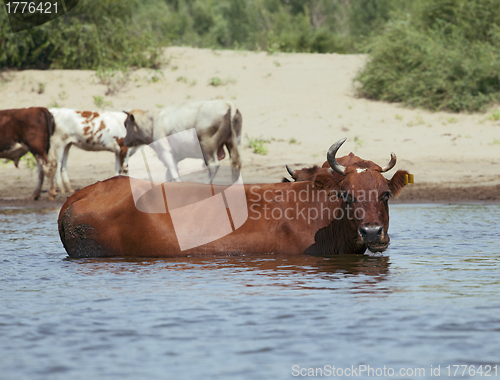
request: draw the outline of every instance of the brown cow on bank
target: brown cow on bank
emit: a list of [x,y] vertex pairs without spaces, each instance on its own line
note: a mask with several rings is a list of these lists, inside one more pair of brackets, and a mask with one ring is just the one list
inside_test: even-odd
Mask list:
[[[179,256],[280,253],[335,254],[362,254],[368,249],[373,252],[384,252],[389,244],[388,228],[389,224],[388,199],[398,194],[404,186],[405,171],[398,170],[389,181],[381,175],[382,168],[373,162],[362,160],[345,168],[336,162],[335,155],[343,141],[339,141],[330,148],[327,160],[333,165],[331,169],[320,169],[311,181],[287,183],[252,185],[242,185],[246,197],[248,217],[244,223],[236,225],[231,204],[226,213],[233,215],[233,232],[223,237],[192,249],[182,250],[176,232],[173,221],[179,210],[165,194],[175,193],[196,198],[196,194],[205,191],[217,194],[223,190],[217,186],[189,183],[165,183],[158,187],[157,196],[149,202],[161,204],[166,198],[169,210],[164,213],[148,213],[139,211],[134,201],[129,178],[117,177],[87,187],[73,194],[62,207],[58,220],[60,237],[70,257],[175,257]],[[184,225],[196,225],[198,215],[185,213]],[[192,236],[195,241],[203,231],[193,229]],[[342,177],[341,181],[336,181],[330,170],[334,170]]]
[[[49,174],[48,158],[48,153],[50,146],[50,137],[54,134],[55,125],[53,116],[46,108],[40,107],[27,108],[4,110],[0,110],[0,158],[5,158],[13,160],[17,168],[21,157],[31,151],[36,161],[38,169],[38,180],[37,185],[31,197],[32,201],[39,198],[44,178],[44,174]],[[49,195],[53,199],[54,193]]]

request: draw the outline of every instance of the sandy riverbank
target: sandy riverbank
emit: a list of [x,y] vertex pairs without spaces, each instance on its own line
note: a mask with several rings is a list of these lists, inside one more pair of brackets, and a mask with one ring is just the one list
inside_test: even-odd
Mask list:
[[[126,85],[113,95],[106,95],[107,85],[99,84],[94,72],[71,70],[38,71],[30,70],[11,73],[11,81],[0,83],[1,109],[34,106],[58,106],[79,109],[98,109],[93,97],[101,97],[102,109],[115,110],[139,108],[150,109],[197,100],[226,99],[234,101],[243,114],[243,133],[251,138],[268,139],[266,155],[254,154],[244,138],[242,153],[244,167],[243,176],[245,183],[277,182],[286,174],[284,163],[298,168],[324,162],[327,148],[341,137],[349,138],[340,151],[340,155],[351,152],[382,165],[389,161],[391,151],[398,156],[397,168],[407,169],[415,175],[416,184],[406,188],[399,202],[500,202],[500,121],[488,120],[489,114],[455,114],[408,109],[397,105],[355,98],[352,79],[364,64],[367,56],[359,55],[281,54],[269,55],[263,52],[217,51],[179,47],[170,47],[165,54],[169,61],[159,72],[141,69],[130,73]],[[69,176],[76,189],[114,175],[114,154],[107,152],[85,152],[72,147],[68,165]],[[0,205],[31,205],[25,199],[32,193],[36,182],[36,170],[29,170],[24,163],[17,170],[11,162],[0,167]],[[35,208],[46,204],[48,185],[44,184],[41,202],[33,203]],[[223,85],[215,87],[209,84],[210,78],[219,78]],[[57,206],[64,201],[65,195],[58,195]],[[45,90],[38,94],[41,82]]]

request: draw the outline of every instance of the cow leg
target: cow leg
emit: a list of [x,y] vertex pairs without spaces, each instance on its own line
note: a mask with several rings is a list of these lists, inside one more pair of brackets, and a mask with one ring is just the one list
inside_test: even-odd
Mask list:
[[207,166],[208,170],[208,183],[211,185],[218,171],[219,167],[218,163],[216,164],[211,164]]
[[55,173],[54,173],[50,176],[49,177],[49,183],[50,187],[49,192],[49,200],[54,200],[56,199],[57,191],[54,182]]
[[[67,144],[69,145],[66,145],[63,152],[63,156],[61,162],[61,169],[60,174],[62,178],[62,184],[61,189],[65,189],[67,191],[71,193],[75,191],[75,190],[71,187],[69,178],[67,172],[67,162],[71,145],[72,144]],[[59,183],[58,181],[58,185],[59,187]]]
[[130,148],[124,149],[120,147],[120,152],[116,155],[115,168],[115,172],[117,167],[118,169],[117,175],[128,175],[128,159],[130,155],[130,151],[134,148]]
[[53,181],[54,185],[50,185],[52,186],[57,190],[58,190],[62,193],[66,192],[65,191],[62,178],[62,167],[64,152],[64,148],[60,149],[58,148],[54,148],[54,154],[57,162],[56,166],[56,170]]
[[235,182],[239,179],[240,174],[241,164],[239,152],[237,145],[231,141],[225,143],[227,149],[229,153],[231,160],[232,179],[234,183]]
[[137,151],[139,147],[137,146],[133,146],[135,147],[129,147],[123,159],[123,163],[120,170],[120,174],[123,175],[128,175],[128,162],[131,156]]
[[168,170],[166,177],[167,182],[171,180],[175,182],[180,182],[180,176],[178,170],[177,162],[172,153],[171,148],[167,144],[162,144],[155,149],[159,159]]
[[232,179],[233,183],[237,182],[240,176],[240,172],[236,167],[232,166],[231,167],[232,175]]
[[115,154],[115,176],[117,176],[122,173],[122,166],[121,161],[120,152],[116,153]]
[[55,200],[55,198],[57,194],[55,183],[55,178],[57,167],[57,159],[55,154],[52,148],[49,152],[49,160],[48,164],[44,165],[43,166],[44,172],[47,177],[48,177],[50,190],[49,191],[49,200]]
[[43,183],[44,177],[44,172],[42,164],[39,158],[36,159],[37,164],[38,174],[38,180],[37,185],[33,193],[30,198],[30,200],[37,200],[39,199]]
[[[216,150],[211,154],[205,154],[206,161],[206,165],[208,169],[208,183],[211,185],[218,171],[220,165],[219,158],[224,158],[225,154],[223,150],[223,145],[221,145],[221,148]],[[207,152],[211,151],[208,149],[206,149],[206,153]],[[222,149],[222,154],[220,153],[220,149]]]

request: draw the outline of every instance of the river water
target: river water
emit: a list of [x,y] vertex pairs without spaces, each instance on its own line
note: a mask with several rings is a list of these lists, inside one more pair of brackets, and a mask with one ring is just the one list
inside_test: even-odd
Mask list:
[[0,379],[290,379],[313,373],[331,378],[332,371],[344,378],[436,378],[470,378],[469,371],[477,378],[500,376],[500,250],[499,245],[500,205],[392,205],[390,234],[393,243],[383,255],[360,255],[329,257],[281,256],[170,259],[166,260],[68,259],[59,239],[56,222],[58,210],[0,209]]

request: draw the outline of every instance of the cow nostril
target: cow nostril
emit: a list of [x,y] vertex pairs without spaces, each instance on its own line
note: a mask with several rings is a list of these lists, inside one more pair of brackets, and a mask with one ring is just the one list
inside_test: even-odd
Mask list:
[[364,226],[359,228],[359,233],[362,238],[366,240],[372,240],[379,239],[382,237],[383,233],[383,226]]

